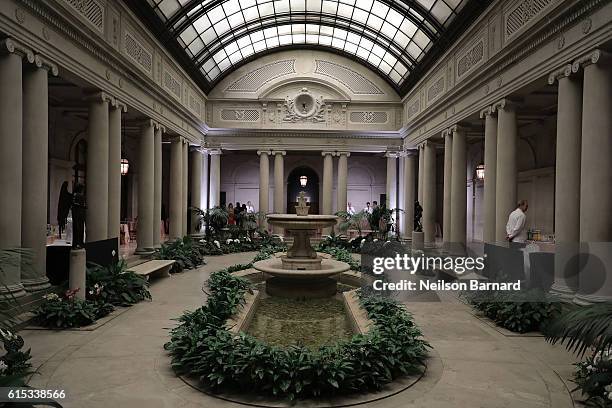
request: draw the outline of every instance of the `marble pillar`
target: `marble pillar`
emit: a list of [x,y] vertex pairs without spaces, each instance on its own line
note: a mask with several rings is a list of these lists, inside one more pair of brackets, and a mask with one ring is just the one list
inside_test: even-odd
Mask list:
[[348,174],[348,157],[350,156],[350,152],[337,152],[338,158],[337,201],[337,211],[347,211],[347,196]]
[[153,230],[154,188],[154,178],[155,166],[154,162],[155,152],[154,141],[155,143],[154,129],[155,123],[151,120],[146,120],[141,126],[141,132],[139,142],[138,173],[138,214],[137,237],[137,246],[136,253],[141,254],[152,253],[154,244],[153,239],[154,232]]
[[451,199],[451,251],[455,254],[464,254],[466,251],[467,197],[467,151],[466,129],[458,125],[452,128],[453,135],[452,148],[452,162]]
[[[283,214],[287,212],[284,206],[285,185],[284,174],[284,159],[285,151],[273,151],[274,159],[274,188],[273,203],[274,213]],[[273,232],[279,235],[284,235],[284,228],[275,225]]]
[[161,210],[162,204],[162,170],[163,166],[162,157],[162,138],[165,128],[159,124],[155,127],[154,134],[154,192],[153,215],[153,244],[154,248],[158,248],[161,246],[162,234]]
[[498,122],[497,117],[492,107],[488,107],[480,112],[480,118],[485,118],[484,164],[485,168],[484,189],[484,218],[483,237],[485,243],[494,243],[496,240],[496,183],[497,141],[497,136]]
[[444,157],[443,202],[443,247],[446,251],[449,249],[451,240],[451,197],[452,175],[452,130],[446,128],[442,133],[444,140]]
[[221,149],[209,149],[210,160],[210,200],[210,207],[220,206],[220,195],[221,191],[220,180],[220,171],[221,173],[220,165]]
[[[195,148],[190,152],[191,158],[191,184],[190,207],[195,208],[202,208],[201,198],[202,178],[202,154],[199,148]],[[190,234],[199,234],[200,232],[197,225],[197,217],[195,213],[191,211],[191,219]]]
[[579,289],[574,301],[579,304],[612,301],[612,147],[612,56],[602,50],[594,50],[572,64],[572,71],[577,72],[582,68],[584,72],[583,78],[582,119],[582,133],[580,167],[580,236],[581,248],[580,252],[581,268],[579,272]]
[[402,230],[405,238],[412,238],[412,232],[414,229],[414,215],[415,193],[416,165],[417,157],[414,153],[408,152],[404,159],[404,166],[403,170],[404,174],[403,180],[404,184],[404,200],[403,204],[404,214],[404,224]]
[[582,126],[582,84],[580,79],[575,75],[571,77],[571,65],[569,64],[550,74],[548,82],[551,86],[558,80],[557,138],[556,143],[555,189],[555,238],[554,281],[551,291],[565,300],[573,299],[578,283],[578,264],[573,261],[578,259],[580,234],[580,173]]
[[111,105],[109,115],[109,145],[108,168],[108,238],[114,238],[118,239],[120,234],[121,212],[121,161],[122,117],[122,112],[128,111],[126,105],[115,99]]
[[497,243],[502,243],[506,242],[506,226],[509,215],[516,207],[517,201],[517,161],[518,139],[517,123],[515,111],[516,107],[515,103],[506,98],[495,105],[498,116],[497,147],[496,178],[496,234],[495,239]]
[[424,144],[419,144],[418,147],[418,163],[417,186],[417,199],[422,207],[423,204],[423,188],[424,166]]
[[187,225],[188,215],[188,189],[189,159],[188,155],[189,143],[186,139],[182,146],[182,163],[183,167],[182,172],[182,207],[181,211],[182,223],[182,236],[188,235],[189,231],[189,226]]
[[169,224],[169,238],[172,240],[183,237],[182,224],[182,175],[183,169],[182,142],[181,138],[176,138],[171,142],[170,163],[169,199]]
[[[333,160],[334,152],[322,152],[323,160],[323,170],[322,193],[322,203],[321,214],[329,215],[332,214],[333,208],[332,196],[333,192]],[[321,231],[323,235],[328,235],[332,232],[331,228],[325,228]]]
[[257,151],[260,160],[259,177],[259,224],[261,229],[267,230],[267,224],[266,215],[270,212],[269,207],[269,177],[270,173],[269,166],[269,157],[272,152],[263,150],[261,151]]
[[422,218],[424,237],[424,242],[432,245],[435,241],[436,217],[436,154],[435,145],[429,141],[424,142],[424,150],[423,154],[424,158],[423,173],[423,218]]
[[393,209],[397,208],[397,162],[398,154],[395,152],[388,152],[385,156],[387,158],[386,163],[386,202],[385,204],[388,209]]
[[23,121],[23,144],[22,175],[24,181],[22,191],[21,246],[33,250],[33,267],[21,270],[21,280],[24,287],[27,291],[35,291],[50,287],[46,274],[46,250],[47,200],[42,198],[47,197],[48,185],[48,128],[49,124],[48,115],[48,77],[49,71],[56,76],[58,71],[56,66],[43,60],[41,56],[35,56],[35,63],[23,72],[23,116],[27,119]]
[[89,115],[87,147],[86,192],[87,209],[86,214],[86,241],[91,242],[108,239],[109,206],[109,105],[113,100],[110,96],[101,91],[88,97],[89,103]]

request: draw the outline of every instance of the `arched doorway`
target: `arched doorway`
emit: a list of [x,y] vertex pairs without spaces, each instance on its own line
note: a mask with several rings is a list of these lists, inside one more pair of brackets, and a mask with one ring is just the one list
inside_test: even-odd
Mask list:
[[[287,191],[287,214],[296,214],[295,207],[297,203],[297,198],[300,192],[303,191],[310,206],[309,214],[319,214],[319,178],[316,172],[311,168],[307,166],[299,166],[292,170],[288,176]],[[306,185],[302,187],[300,178],[305,176]]]

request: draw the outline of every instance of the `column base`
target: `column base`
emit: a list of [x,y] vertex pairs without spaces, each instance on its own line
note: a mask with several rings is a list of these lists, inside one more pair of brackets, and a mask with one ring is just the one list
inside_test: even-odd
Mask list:
[[423,232],[413,231],[412,234],[412,249],[415,250],[423,250],[424,248],[424,234]]
[[49,288],[51,286],[49,282],[47,276],[43,277],[28,279],[23,279],[22,282],[24,289],[28,292],[35,292]]
[[140,255],[150,255],[154,253],[155,251],[154,247],[137,247],[136,251],[135,249],[135,254]]
[[6,300],[10,300],[12,299],[21,297],[26,295],[26,291],[25,291],[23,286],[20,282],[20,284],[4,285],[0,286],[0,301]]

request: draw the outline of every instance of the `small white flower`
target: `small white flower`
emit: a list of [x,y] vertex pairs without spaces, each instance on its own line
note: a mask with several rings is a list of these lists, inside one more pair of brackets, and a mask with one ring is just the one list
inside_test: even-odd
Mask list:
[[365,244],[366,240],[364,238],[362,241],[361,239],[360,246],[361,247],[363,247]]
[[281,242],[284,242],[284,237],[283,236],[279,236]]
[[230,244],[234,241],[230,238],[229,238],[226,240],[226,244]]
[[91,295],[93,295],[94,291],[93,293],[93,290],[90,290],[89,293]]
[[372,240],[374,241],[372,242],[378,242],[378,239],[376,238]]
[[591,365],[589,365],[585,368],[589,371],[593,371],[596,369]]
[[250,236],[249,238],[247,235],[246,240],[249,242],[251,242]]
[[218,248],[220,248],[220,245],[219,241],[215,240],[214,243],[217,247]]
[[240,242],[237,238],[236,240],[235,238],[234,243],[239,244],[240,244]]
[[8,367],[4,361],[2,360],[0,360],[0,373],[3,373]]
[[206,243],[207,241],[204,239],[202,239],[198,242],[202,243]]

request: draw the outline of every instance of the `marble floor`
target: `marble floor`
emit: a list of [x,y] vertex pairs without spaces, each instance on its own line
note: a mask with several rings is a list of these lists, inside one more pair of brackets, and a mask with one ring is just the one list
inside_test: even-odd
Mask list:
[[[151,289],[153,301],[140,303],[93,331],[63,331],[23,330],[21,334],[32,351],[33,361],[39,372],[31,377],[30,385],[47,389],[65,389],[68,398],[61,403],[67,408],[157,408],[236,407],[240,405],[205,395],[188,386],[175,376],[169,366],[169,358],[162,347],[168,338],[167,328],[174,326],[173,319],[186,310],[195,308],[202,304],[204,297],[201,287],[211,273],[227,266],[251,261],[255,253],[242,253],[208,258],[208,264],[200,268],[153,282]],[[542,337],[524,336],[508,336],[474,316],[469,308],[450,295],[440,296],[441,302],[411,302],[406,304],[433,347],[426,375],[411,388],[394,396],[370,403],[364,406],[385,408],[400,407],[467,407],[568,408],[574,406],[568,388],[575,358],[561,347],[548,345]],[[309,406],[306,402],[296,406]]]

